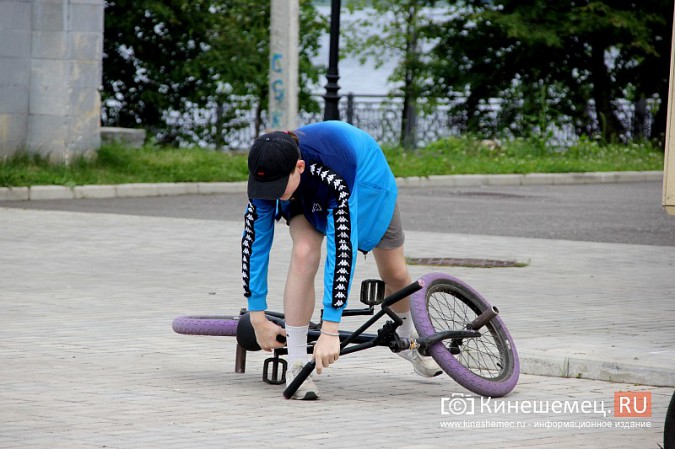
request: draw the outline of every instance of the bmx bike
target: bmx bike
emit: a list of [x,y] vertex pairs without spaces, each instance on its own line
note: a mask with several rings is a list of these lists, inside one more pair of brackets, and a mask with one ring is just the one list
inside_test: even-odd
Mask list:
[[[388,347],[393,353],[413,348],[432,357],[445,373],[466,389],[483,396],[498,397],[506,395],[514,389],[519,379],[519,361],[517,351],[511,336],[499,315],[499,311],[470,286],[455,277],[442,273],[430,273],[384,299],[384,283],[379,280],[366,280],[362,282],[360,300],[368,307],[343,310],[343,317],[362,315],[373,316],[355,331],[339,331],[341,356],[378,346]],[[172,325],[174,331],[182,334],[238,337],[234,372],[245,373],[246,352],[259,350],[248,312],[243,308],[237,316],[182,316],[175,319]],[[284,384],[288,363],[280,356],[287,355],[287,348],[274,349],[273,357],[264,360],[263,381],[272,384]],[[390,307],[407,296],[411,298],[411,316],[420,338],[406,339],[399,337],[396,330],[403,322]],[[315,368],[315,361],[309,361],[284,392],[284,396],[289,399]],[[321,323],[310,323],[308,338],[308,353],[312,352],[314,344],[320,335]],[[283,313],[265,312],[268,318],[283,327]],[[385,316],[389,318],[375,334],[364,332]],[[381,306],[376,313],[375,306]]]

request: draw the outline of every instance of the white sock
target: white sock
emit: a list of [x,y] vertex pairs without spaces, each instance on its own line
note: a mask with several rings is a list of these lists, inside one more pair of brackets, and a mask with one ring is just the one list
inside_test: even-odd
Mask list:
[[403,313],[396,313],[402,319],[403,323],[400,327],[398,327],[396,332],[400,337],[405,338],[410,338],[414,330],[414,327],[412,319],[411,312],[410,311]]
[[291,326],[287,325],[285,326],[287,341],[288,355],[289,369],[296,360],[302,360],[304,364],[308,358],[307,349],[307,338],[309,325],[301,326]]

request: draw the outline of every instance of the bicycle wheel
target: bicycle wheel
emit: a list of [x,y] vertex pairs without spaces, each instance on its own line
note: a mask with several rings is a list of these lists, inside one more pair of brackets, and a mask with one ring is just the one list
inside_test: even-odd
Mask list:
[[[498,315],[480,329],[481,337],[439,342],[429,347],[429,353],[445,372],[458,383],[472,392],[485,396],[500,397],[510,393],[517,383],[519,376],[519,361],[515,345],[503,321]],[[457,278],[441,273],[430,273],[421,278],[425,286],[411,296],[411,310],[413,321],[420,337],[426,337],[438,332],[449,330],[465,330],[468,324],[484,311],[492,306],[475,290]]]
[[176,333],[192,335],[227,336],[237,336],[237,326],[239,322],[240,315],[234,316],[182,316],[173,320],[172,327]]

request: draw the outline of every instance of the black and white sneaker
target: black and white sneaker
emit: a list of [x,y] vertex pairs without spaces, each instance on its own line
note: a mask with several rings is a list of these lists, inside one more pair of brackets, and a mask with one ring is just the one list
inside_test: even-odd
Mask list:
[[[295,393],[293,394],[292,399],[303,400],[314,400],[319,399],[319,391],[310,375],[301,385]],[[289,369],[286,375],[286,386],[288,387],[293,380],[300,372],[304,368],[304,363],[300,360],[296,360]]]

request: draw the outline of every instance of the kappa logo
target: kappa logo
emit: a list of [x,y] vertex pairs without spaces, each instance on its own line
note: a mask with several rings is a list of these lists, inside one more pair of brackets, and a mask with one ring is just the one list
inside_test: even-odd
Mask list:
[[250,259],[252,246],[255,240],[255,232],[254,223],[257,218],[257,214],[255,206],[249,202],[245,216],[245,227],[241,245],[242,251],[242,275],[244,294],[247,298],[251,296],[249,285],[250,277]]
[[[332,292],[333,296],[332,307],[339,308],[345,305],[351,276],[352,258],[351,228],[349,205],[350,191],[344,180],[336,173],[329,169],[313,162],[309,169],[311,175],[320,179],[332,192],[338,205],[334,212],[333,221],[335,232],[335,247],[337,251],[335,258],[335,266]],[[322,210],[321,204],[313,203],[312,212],[317,212]]]

